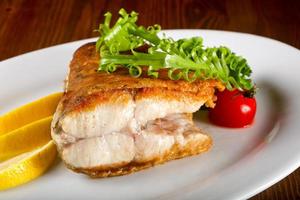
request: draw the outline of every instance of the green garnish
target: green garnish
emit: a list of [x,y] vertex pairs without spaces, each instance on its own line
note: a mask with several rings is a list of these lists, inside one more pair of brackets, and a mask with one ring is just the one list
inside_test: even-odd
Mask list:
[[[104,23],[99,25],[99,30],[100,36],[96,44],[96,50],[100,53],[101,59],[98,70],[112,73],[120,67],[128,68],[130,76],[139,77],[142,73],[142,66],[148,66],[147,71],[148,76],[159,77],[159,70],[163,69],[167,69],[169,78],[173,80],[183,79],[190,82],[194,81],[198,79],[204,80],[209,79],[215,79],[220,81],[225,85],[227,89],[231,90],[235,88],[244,91],[254,90],[254,85],[250,78],[251,70],[244,57],[238,56],[225,46],[209,48],[203,47],[202,38],[196,37],[174,41],[173,39],[164,37],[161,38],[157,35],[160,30],[160,26],[156,25],[146,28],[142,26],[137,26],[136,22],[138,18],[138,14],[134,12],[128,13],[123,9],[119,10],[120,17],[114,26],[110,27],[111,13],[106,13]],[[139,52],[135,49],[144,45],[148,45],[149,47],[146,53]]]

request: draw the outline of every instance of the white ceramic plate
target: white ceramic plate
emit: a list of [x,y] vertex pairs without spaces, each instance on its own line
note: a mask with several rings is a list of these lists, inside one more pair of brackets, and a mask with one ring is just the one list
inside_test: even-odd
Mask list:
[[[214,140],[214,146],[208,153],[175,161],[126,176],[101,179],[91,179],[81,174],[77,174],[65,168],[60,161],[43,176],[25,185],[0,193],[0,199],[101,199],[234,199],[242,199],[247,198],[265,189],[286,176],[297,168],[300,164],[300,100],[300,51],[290,46],[274,40],[253,35],[219,31],[197,30],[167,30],[167,35],[177,39],[181,37],[203,36],[205,45],[214,46],[224,45],[229,47],[235,52],[247,58],[253,69],[253,78],[260,89],[257,95],[258,111],[254,125],[249,128],[236,129],[220,128],[207,122],[206,113],[197,113],[195,117],[198,125],[211,133]],[[80,46],[96,39],[89,39],[57,46],[29,53],[0,62],[0,115],[11,109],[53,92],[62,91],[63,81],[73,52]]]

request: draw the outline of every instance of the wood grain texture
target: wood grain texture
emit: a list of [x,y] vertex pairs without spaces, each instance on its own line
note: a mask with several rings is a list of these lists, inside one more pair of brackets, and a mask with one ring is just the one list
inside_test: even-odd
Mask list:
[[[14,56],[38,49],[58,44],[96,36],[98,35],[93,31],[103,19],[103,14],[109,10],[115,15],[121,7],[131,10],[135,10],[140,13],[139,24],[148,25],[159,23],[164,29],[185,28],[194,28],[226,30],[251,33],[270,37],[300,48],[300,1],[286,0],[171,0],[151,0],[153,1],[131,0],[43,0],[0,0],[0,61]],[[253,199],[300,199],[300,168],[286,178],[268,189],[252,198]]]

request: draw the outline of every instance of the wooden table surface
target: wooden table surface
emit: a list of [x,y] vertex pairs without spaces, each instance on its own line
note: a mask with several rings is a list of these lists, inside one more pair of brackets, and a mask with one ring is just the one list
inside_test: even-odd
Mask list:
[[[183,28],[204,29],[217,29],[251,33],[270,37],[300,48],[300,1],[284,0],[249,0],[245,1],[237,0],[163,0],[141,1],[126,0],[122,1],[116,0],[107,1],[101,0],[0,0],[0,61],[23,53],[58,44],[98,36],[93,31],[103,19],[103,15],[106,11],[110,11],[115,15],[122,6],[127,10],[134,10],[140,13],[139,24],[144,25],[160,24],[165,29]],[[253,199],[300,199],[300,168],[278,183],[252,198]]]

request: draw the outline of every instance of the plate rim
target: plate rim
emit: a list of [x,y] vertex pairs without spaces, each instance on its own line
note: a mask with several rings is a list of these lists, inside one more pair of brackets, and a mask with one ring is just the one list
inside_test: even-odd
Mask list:
[[[188,29],[184,28],[186,29],[163,29],[160,31],[165,32],[178,32],[182,31],[195,32],[204,31],[209,33],[210,32],[214,32],[234,34],[260,38],[263,39],[269,40],[294,49],[300,51],[298,48],[287,43],[285,43],[279,40],[265,36],[252,33],[242,32],[226,30],[212,29]],[[82,42],[87,41],[87,42],[92,41],[97,39],[99,37],[88,37],[90,38],[86,38],[78,40],[70,41],[63,43],[56,44],[54,45],[48,46],[30,51],[11,57],[5,59],[0,61],[0,63],[23,56],[40,51],[49,50],[47,49],[58,47],[65,45],[70,45],[70,44]]]

